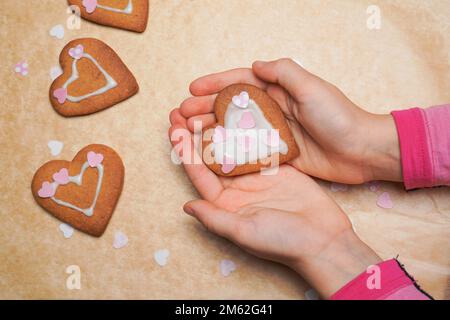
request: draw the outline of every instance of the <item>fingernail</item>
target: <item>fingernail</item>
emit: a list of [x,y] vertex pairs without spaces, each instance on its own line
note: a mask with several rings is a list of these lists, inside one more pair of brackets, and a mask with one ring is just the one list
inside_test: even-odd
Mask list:
[[185,213],[192,216],[192,214],[193,216],[195,212],[194,211],[191,207],[187,206],[186,205],[183,209]]

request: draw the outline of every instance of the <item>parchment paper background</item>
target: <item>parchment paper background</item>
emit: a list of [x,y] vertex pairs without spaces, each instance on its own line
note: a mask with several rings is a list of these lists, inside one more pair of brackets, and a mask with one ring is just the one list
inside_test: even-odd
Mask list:
[[[450,103],[450,0],[367,1],[363,0],[306,1],[282,0],[151,0],[149,27],[142,35],[82,22],[81,30],[67,30],[63,41],[50,37],[48,31],[56,24],[65,24],[68,17],[65,0],[1,0],[0,21],[1,49],[0,93],[0,298],[136,298],[140,299],[199,298],[246,298],[303,299],[310,286],[287,268],[252,257],[230,243],[208,233],[196,222],[182,213],[182,204],[197,196],[181,168],[171,163],[167,135],[169,111],[187,97],[189,82],[198,76],[235,67],[248,66],[256,59],[271,59],[288,56],[301,61],[307,69],[336,84],[356,103],[373,112],[386,113],[393,109]],[[349,214],[358,234],[385,259],[398,256],[424,289],[438,299],[449,298],[450,254],[450,192],[447,187],[406,193],[401,186],[383,182],[380,191],[373,193],[365,186],[352,186],[348,191],[332,193],[328,182],[319,182]],[[37,206],[32,197],[29,186],[35,170],[45,162],[56,158],[71,159],[79,149],[92,142],[110,145],[121,155],[127,169],[124,190],[108,229],[102,238],[96,239],[78,232],[67,241],[58,229],[60,223]],[[141,90],[137,96],[101,113],[81,118],[65,119],[55,113],[48,102],[49,69],[57,64],[60,51],[68,41],[79,37],[94,37],[105,41],[119,54],[138,79]],[[70,265],[81,266],[82,290],[66,290],[66,268]],[[368,30],[366,8],[373,4],[380,6],[382,21],[381,30]],[[239,268],[227,279],[220,274],[219,264],[222,259],[232,259]],[[378,208],[375,200],[382,191],[389,191],[395,207],[389,210]],[[168,264],[161,268],[153,259],[154,250],[166,248],[172,251]],[[115,232],[120,230],[129,237],[128,247],[118,250],[112,247]],[[63,152],[57,157],[52,157],[46,143],[54,139],[64,142]],[[29,76],[23,77],[14,73],[14,64],[25,59],[30,64]]]

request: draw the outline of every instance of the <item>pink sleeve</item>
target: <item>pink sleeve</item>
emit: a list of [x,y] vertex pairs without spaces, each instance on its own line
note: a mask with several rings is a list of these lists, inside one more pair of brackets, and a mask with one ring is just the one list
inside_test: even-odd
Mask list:
[[365,272],[361,274],[342,288],[331,297],[331,300],[430,300],[432,298],[418,287],[413,278],[404,270],[402,265],[395,259],[392,259],[371,267]]
[[403,175],[405,187],[410,190],[415,188],[439,186],[445,185],[450,186],[450,105],[444,105],[425,109],[415,108],[407,110],[392,112],[397,128],[400,144]]

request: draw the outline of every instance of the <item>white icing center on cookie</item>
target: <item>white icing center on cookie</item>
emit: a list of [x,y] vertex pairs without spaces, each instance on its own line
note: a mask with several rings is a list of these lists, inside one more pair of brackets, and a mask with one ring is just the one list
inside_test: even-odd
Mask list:
[[[98,171],[98,177],[96,191],[93,202],[90,207],[83,209],[65,201],[58,199],[54,196],[51,197],[52,200],[58,204],[78,211],[84,214],[89,217],[93,215],[93,213],[101,188],[104,170],[103,164],[98,163],[96,167]],[[74,176],[69,176],[69,182],[74,183],[81,187],[82,181],[86,169],[90,167],[87,160],[83,165],[81,171],[78,175]],[[56,191],[59,185],[57,182],[53,182],[52,185],[56,194]]]
[[[76,103],[93,96],[99,95],[104,93],[117,86],[117,82],[100,66],[96,59],[87,53],[83,53],[81,58],[86,58],[92,61],[94,64],[105,77],[108,83],[103,87],[95,91],[85,95],[76,97],[67,94],[67,100]],[[72,73],[71,77],[67,80],[63,86],[66,91],[68,86],[79,78],[79,72],[78,74],[77,64],[80,59],[74,59],[72,66]]]
[[[236,165],[241,165],[249,163],[255,163],[276,153],[287,154],[288,148],[286,142],[281,139],[278,132],[264,116],[263,112],[254,100],[249,99],[242,105],[232,102],[228,106],[224,120],[224,126],[226,133],[226,138],[215,140],[212,146],[216,163],[224,164],[224,160]],[[268,137],[274,136],[275,143],[268,143]]]
[[120,9],[111,7],[98,4],[97,5],[98,9],[99,8],[113,12],[119,13],[130,14],[133,12],[133,7],[132,0],[128,0],[128,4],[124,9]]

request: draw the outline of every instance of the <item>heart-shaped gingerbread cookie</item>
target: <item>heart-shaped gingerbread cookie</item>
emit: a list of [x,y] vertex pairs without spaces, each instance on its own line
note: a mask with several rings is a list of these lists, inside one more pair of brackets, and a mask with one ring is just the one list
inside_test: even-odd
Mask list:
[[266,168],[270,168],[286,162],[298,157],[299,150],[297,145],[279,105],[264,91],[252,85],[246,84],[234,84],[222,90],[218,95],[215,101],[214,108],[217,120],[217,124],[204,129],[202,135],[202,158],[206,165],[218,175],[227,176],[235,176],[259,171]]
[[68,0],[69,5],[74,5],[80,7],[81,16],[85,19],[98,24],[119,28],[141,33],[145,31],[148,22],[149,2],[148,0]]
[[60,63],[64,73],[54,80],[50,88],[49,94],[51,103],[54,109],[60,114],[67,117],[86,115],[97,112],[110,107],[122,101],[127,99],[137,93],[139,88],[135,78],[119,57],[111,48],[101,41],[96,39],[86,38],[71,41],[65,46],[60,55]]
[[71,162],[58,160],[48,162],[38,169],[33,178],[31,187],[33,195],[38,204],[55,217],[79,230],[91,235],[98,237],[102,235],[106,228],[112,215],[122,190],[124,179],[124,167],[121,159],[117,153],[106,145],[88,145],[80,151]]

